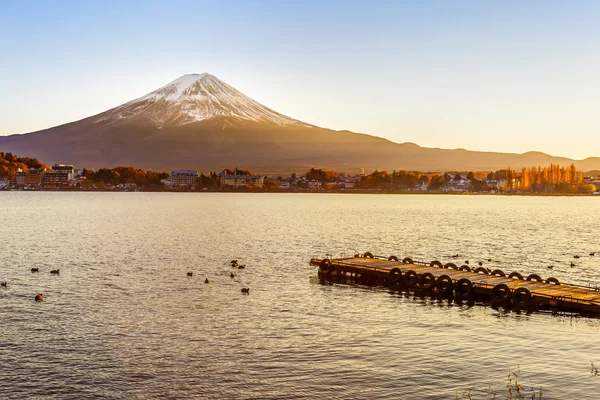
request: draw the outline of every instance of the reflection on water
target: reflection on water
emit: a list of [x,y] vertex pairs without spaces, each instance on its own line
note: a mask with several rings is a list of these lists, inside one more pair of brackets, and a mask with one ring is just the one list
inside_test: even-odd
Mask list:
[[[520,370],[519,384],[543,389],[544,398],[593,398],[600,380],[589,371],[592,360],[600,365],[600,351],[595,352],[600,320],[544,313],[522,314],[435,299],[356,284],[320,284],[309,258],[369,251],[424,260],[451,261],[452,254],[473,262],[492,258],[492,267],[556,277],[562,282],[598,284],[600,258],[588,254],[600,249],[597,221],[600,205],[596,198],[541,198],[527,197],[273,194],[31,193],[2,192],[0,279],[10,284],[0,289],[0,386],[3,398],[361,398],[453,398],[471,389],[476,398],[490,398],[486,391],[506,398],[509,372]],[[248,267],[230,278],[230,259],[237,259]],[[32,300],[37,293],[44,293],[44,303]],[[250,295],[240,294],[241,287],[250,287]],[[60,276],[50,275],[50,269],[60,269]]]

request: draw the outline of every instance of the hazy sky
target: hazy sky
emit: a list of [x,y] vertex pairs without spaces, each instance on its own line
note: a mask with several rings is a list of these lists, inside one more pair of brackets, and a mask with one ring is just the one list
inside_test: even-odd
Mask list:
[[413,142],[422,146],[510,152],[537,150],[578,159],[600,154],[600,1],[450,1],[206,1],[10,1],[0,0],[0,135],[29,132],[88,117],[148,93],[186,73],[209,72],[258,101],[286,115],[326,128],[345,129],[385,137],[397,142]]

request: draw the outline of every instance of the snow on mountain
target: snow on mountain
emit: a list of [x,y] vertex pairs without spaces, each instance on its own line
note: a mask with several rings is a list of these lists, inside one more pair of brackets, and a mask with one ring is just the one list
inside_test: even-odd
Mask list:
[[205,120],[220,116],[232,117],[259,122],[265,122],[280,125],[291,125],[300,124],[310,127],[309,125],[280,114],[250,98],[212,75],[205,73],[185,75],[166,85],[146,95],[103,113],[96,122],[114,123],[124,120],[131,121],[148,119],[158,126],[177,126]]

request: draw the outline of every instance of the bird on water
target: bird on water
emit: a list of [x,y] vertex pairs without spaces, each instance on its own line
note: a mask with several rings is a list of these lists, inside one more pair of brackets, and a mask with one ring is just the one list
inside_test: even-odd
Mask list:
[[43,300],[43,295],[41,294],[37,294],[35,297],[35,301],[40,302],[44,301]]
[[39,268],[31,268],[31,272],[34,273],[39,272]]
[[248,294],[249,294],[250,289],[248,288],[242,288],[241,291],[241,293]]
[[60,270],[58,269],[56,270],[51,270],[50,273],[53,274],[59,274],[60,272]]
[[187,272],[187,276],[192,277],[193,276],[193,272]]
[[209,284],[210,282],[210,281],[207,277],[204,282],[206,283],[204,284]]

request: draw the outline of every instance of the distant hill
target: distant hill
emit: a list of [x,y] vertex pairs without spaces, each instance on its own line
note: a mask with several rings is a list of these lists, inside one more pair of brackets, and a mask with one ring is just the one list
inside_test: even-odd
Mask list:
[[186,75],[147,95],[97,115],[78,121],[32,133],[0,137],[0,151],[22,154],[33,154],[49,163],[67,163],[90,168],[132,165],[137,168],[169,171],[175,169],[189,168],[206,171],[238,166],[265,173],[279,173],[303,171],[315,167],[355,173],[361,166],[368,170],[419,170],[423,171],[474,170],[484,171],[554,163],[565,165],[573,163],[582,171],[600,169],[600,158],[595,157],[582,160],[554,157],[538,152],[518,154],[425,148],[412,143],[399,144],[378,137],[346,131],[336,131],[322,128],[290,118],[260,104],[213,76],[207,73]]

